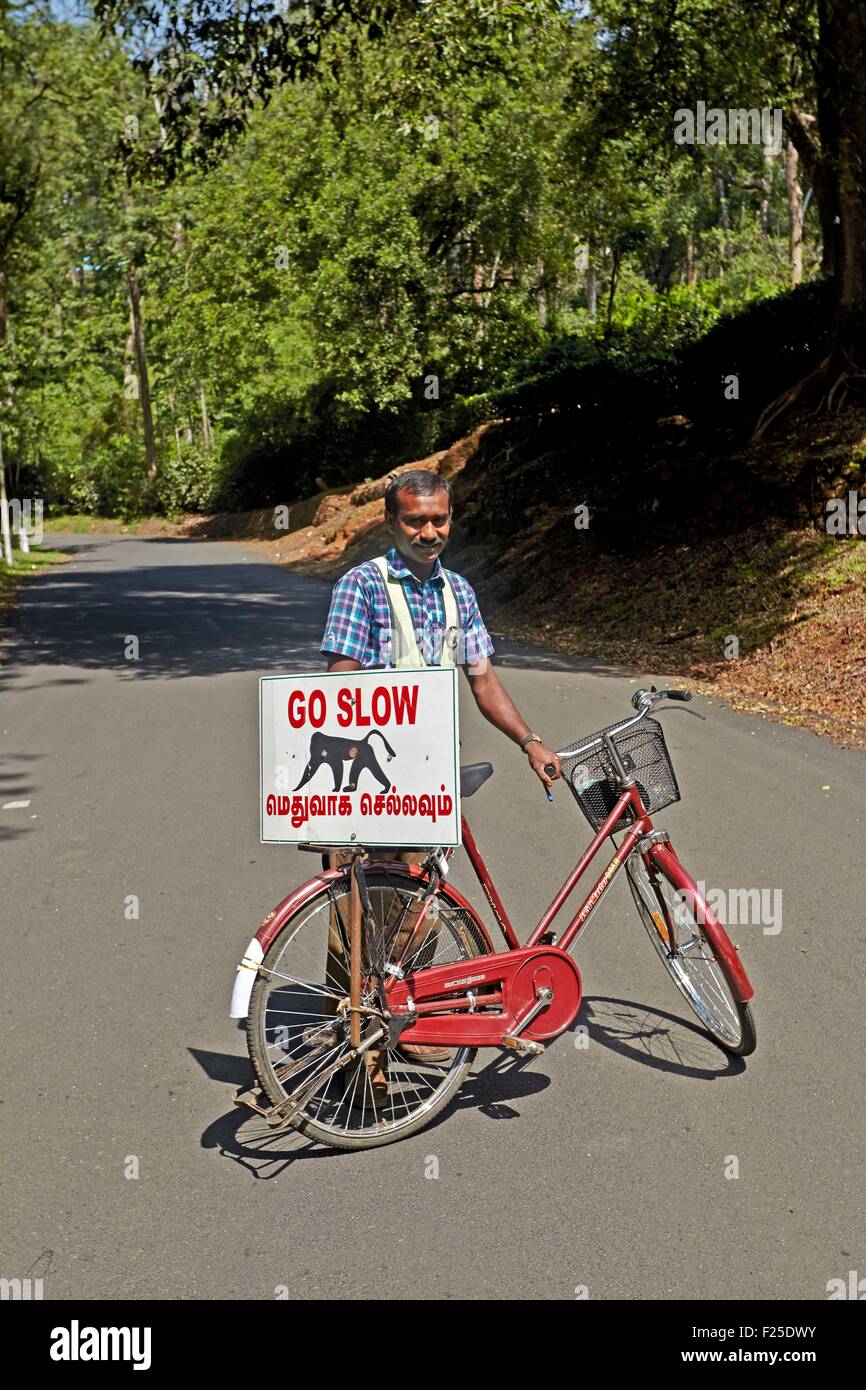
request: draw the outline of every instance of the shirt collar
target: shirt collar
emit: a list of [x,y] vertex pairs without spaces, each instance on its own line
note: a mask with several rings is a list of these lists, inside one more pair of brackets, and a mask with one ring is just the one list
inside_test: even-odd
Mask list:
[[[395,547],[391,547],[386,554],[386,558],[389,574],[393,577],[401,580],[408,578],[419,584],[423,583],[408,568],[403,558]],[[426,582],[433,582],[444,586],[444,577],[438,555]]]

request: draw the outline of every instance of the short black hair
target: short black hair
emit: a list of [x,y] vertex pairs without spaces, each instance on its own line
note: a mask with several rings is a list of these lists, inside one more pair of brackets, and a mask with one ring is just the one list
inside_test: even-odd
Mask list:
[[399,494],[405,492],[424,497],[429,497],[441,490],[447,494],[449,513],[453,510],[453,491],[450,482],[431,470],[418,469],[405,471],[394,476],[388,484],[384,497],[386,513],[392,518],[397,516],[397,499]]

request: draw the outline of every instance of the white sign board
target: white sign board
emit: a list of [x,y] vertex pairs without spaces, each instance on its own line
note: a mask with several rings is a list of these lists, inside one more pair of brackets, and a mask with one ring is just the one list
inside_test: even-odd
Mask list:
[[461,817],[459,789],[457,668],[427,667],[419,669],[388,669],[260,678],[261,843],[311,843],[400,847],[459,846]]

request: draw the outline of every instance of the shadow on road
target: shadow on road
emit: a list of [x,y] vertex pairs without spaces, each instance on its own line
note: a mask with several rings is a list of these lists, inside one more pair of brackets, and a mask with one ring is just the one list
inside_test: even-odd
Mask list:
[[[585,998],[576,1028],[559,1039],[560,1046],[585,1050],[585,1040],[599,1043],[632,1061],[694,1080],[713,1081],[742,1074],[746,1063],[725,1053],[701,1029],[674,1015],[631,1001],[605,997]],[[259,1119],[238,1107],[206,1128],[201,1140],[203,1148],[214,1148],[249,1171],[258,1180],[275,1178],[298,1160],[350,1157],[348,1152],[324,1148],[291,1129],[274,1133]],[[471,1110],[491,1121],[520,1120],[519,1102],[551,1088],[551,1078],[532,1068],[530,1059],[520,1059],[496,1051],[465,1083],[451,1104],[425,1130],[430,1133],[458,1110]],[[247,1058],[191,1050],[210,1076],[239,1085],[249,1081],[252,1072]]]
[[589,1040],[595,1041],[629,1059],[655,1069],[695,1079],[712,1081],[741,1074],[745,1069],[744,1061],[725,1052],[700,1027],[669,1013],[631,1001],[605,997],[584,997],[579,1022],[586,1025]]
[[[135,564],[129,550],[134,538],[105,537],[88,543],[65,541],[62,547],[74,557],[73,563],[48,571],[24,590],[9,622],[0,663],[0,687],[33,666],[60,666],[87,671],[112,668],[129,679],[177,678],[269,669],[285,673],[325,668],[319,648],[330,601],[331,581],[299,575],[236,548],[237,560],[223,560],[228,543],[135,537],[134,546],[140,562],[142,545],[154,556],[154,564]],[[496,664],[505,668],[581,672],[623,677],[625,668],[563,656],[494,635]],[[129,637],[138,638],[138,658],[128,657]],[[169,562],[159,563],[157,546]],[[176,564],[180,547],[185,559]]]
[[[8,803],[30,801],[34,786],[27,765],[39,759],[42,755],[34,753],[14,753],[6,756],[4,763],[0,770],[0,808],[5,807]],[[29,810],[26,806],[7,810],[0,809],[0,842],[16,838],[32,827]]]
[[[140,568],[57,568],[26,590],[9,625],[0,682],[9,681],[14,667],[20,676],[29,667],[46,665],[89,670],[112,668],[129,679],[200,676],[271,668],[286,672],[320,665],[319,644],[327,612],[329,591],[320,583],[308,579],[299,590],[276,569],[262,564],[246,568],[235,564],[169,565]],[[138,659],[127,659],[130,636],[138,640]]]

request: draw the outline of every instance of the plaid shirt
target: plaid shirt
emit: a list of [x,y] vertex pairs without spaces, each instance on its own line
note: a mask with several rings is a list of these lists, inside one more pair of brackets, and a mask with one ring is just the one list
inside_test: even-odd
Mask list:
[[[447,574],[456,599],[460,632],[455,660],[457,664],[474,665],[494,652],[493,644],[482,620],[473,588],[461,575],[449,570],[443,570],[437,557],[429,577],[423,582],[410,572],[396,548],[392,546],[386,556],[389,574],[402,581],[417,640],[426,664],[438,665],[445,625],[444,583]],[[385,666],[391,626],[391,614],[384,582],[378,569],[371,561],[349,570],[334,586],[330,610],[320,651],[358,660],[363,668]]]

